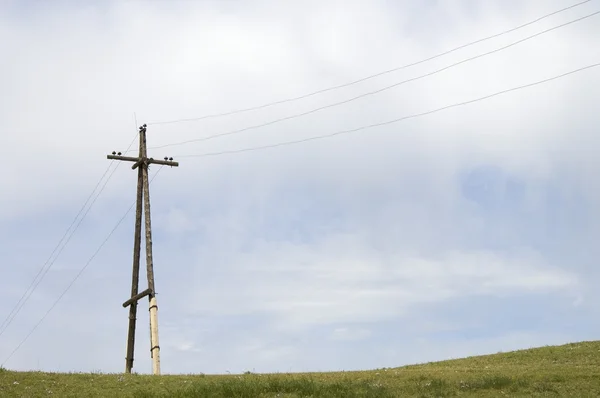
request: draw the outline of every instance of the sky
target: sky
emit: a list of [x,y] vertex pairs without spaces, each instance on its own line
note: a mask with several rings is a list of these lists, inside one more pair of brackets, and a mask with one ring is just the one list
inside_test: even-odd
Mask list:
[[[111,151],[126,151],[140,124],[147,123],[149,154],[156,158],[171,156],[181,164],[176,168],[150,166],[151,193],[154,258],[162,373],[294,372],[373,369],[599,338],[600,330],[599,289],[600,188],[598,181],[600,67],[458,107],[329,138],[246,152],[228,152],[335,133],[422,113],[556,76],[600,61],[599,14],[490,53],[532,35],[600,10],[594,0],[518,29],[410,67],[402,67],[529,22],[575,3],[570,1],[429,1],[341,0],[290,2],[264,1],[0,1],[0,141],[4,159],[0,184],[0,319],[4,322],[44,265],[49,270],[6,329],[0,327],[0,360],[6,368],[18,370],[123,372],[128,312],[121,305],[130,295],[134,216],[128,210],[135,199],[136,171],[105,159]],[[134,372],[151,373],[147,300],[140,301]],[[110,165],[108,181],[58,256],[51,254]],[[298,97],[390,70],[394,71],[341,88],[255,110],[199,120],[160,123],[224,113]],[[338,105],[331,105],[394,85],[388,89]]]

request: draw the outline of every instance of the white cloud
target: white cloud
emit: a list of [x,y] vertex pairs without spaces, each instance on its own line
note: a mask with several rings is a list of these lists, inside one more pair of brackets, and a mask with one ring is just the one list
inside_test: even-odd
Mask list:
[[394,252],[383,255],[379,251],[366,247],[362,236],[332,236],[316,245],[252,244],[254,251],[213,258],[209,262],[214,268],[208,281],[201,263],[191,297],[185,301],[193,304],[188,313],[197,315],[220,314],[234,315],[260,313],[273,314],[275,327],[287,330],[301,330],[319,325],[353,322],[376,322],[400,317],[420,304],[441,303],[458,297],[487,295],[494,296],[529,293],[572,292],[578,288],[578,277],[575,273],[545,264],[539,254],[526,252],[505,254],[486,251],[457,251],[438,254],[434,257],[408,255],[401,252]]
[[[420,311],[439,311],[460,300],[547,298],[543,308],[553,314],[568,295],[570,317],[590,310],[598,295],[593,284],[598,251],[593,240],[600,228],[596,126],[599,122],[594,99],[600,80],[596,69],[558,81],[437,114],[355,134],[277,149],[215,158],[181,158],[180,168],[162,171],[152,190],[157,284],[159,291],[161,334],[166,370],[249,369],[254,365],[239,356],[249,354],[262,369],[339,367],[343,359],[355,364],[397,360],[367,345],[394,346],[401,353],[414,343],[414,334],[392,342],[381,340],[385,322],[400,321]],[[292,3],[265,1],[250,2],[108,2],[91,5],[49,4],[26,7],[8,2],[0,20],[0,49],[8,62],[0,63],[0,134],[5,171],[0,174],[0,234],[0,263],[21,265],[0,283],[10,304],[45,259],[51,248],[108,164],[104,154],[125,148],[134,135],[133,111],[141,123],[222,112],[302,94],[422,59],[453,47],[520,24],[566,5],[562,1],[447,3],[341,1]],[[551,76],[598,61],[597,16],[503,51],[364,99],[295,119],[220,139],[151,151],[154,156],[194,154],[267,144],[337,131],[421,112]],[[20,368],[34,367],[36,354],[53,357],[76,340],[79,348],[57,362],[41,361],[48,368],[121,369],[126,315],[119,306],[128,292],[132,238],[125,232],[117,235],[73,289],[74,300],[60,305],[37,333],[59,330],[59,325],[93,310],[95,316],[85,316],[87,331],[64,332],[50,348],[44,338],[32,338],[11,363]],[[589,4],[512,33],[432,61],[336,91],[234,117],[191,123],[148,126],[151,147],[233,130],[302,112],[426,73],[596,10]],[[135,197],[135,172],[121,165],[76,238],[35,296],[37,303],[51,302],[68,282],[68,270],[79,269]],[[479,166],[492,166],[525,187],[522,199],[512,207],[501,201],[498,209],[464,199],[460,178]],[[451,355],[480,352],[501,346],[557,340],[542,331],[514,332],[528,327],[516,327],[456,347]],[[469,326],[470,317],[442,321],[421,313],[417,329],[448,332]],[[0,344],[2,356],[31,325],[17,320]],[[147,366],[145,320],[140,314],[139,367]],[[304,340],[329,357],[318,363],[304,358]],[[100,319],[117,326],[110,336],[99,340],[94,324]],[[112,304],[101,306],[85,294],[93,289],[104,292]],[[215,325],[187,324],[189,319],[214,319]],[[224,331],[235,334],[236,344],[224,344]],[[335,344],[355,344],[353,351]],[[412,360],[424,359],[415,350]]]

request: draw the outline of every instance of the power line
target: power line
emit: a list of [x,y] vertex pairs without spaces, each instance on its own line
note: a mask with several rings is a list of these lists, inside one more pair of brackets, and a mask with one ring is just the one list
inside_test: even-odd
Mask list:
[[[37,286],[41,281],[54,262],[68,243],[87,213],[87,211],[73,230],[71,229],[75,224],[89,202],[102,182],[112,166],[110,163],[109,165],[81,208],[48,258],[36,275],[30,285],[6,318],[0,326],[0,337],[12,322],[33,291]],[[58,249],[58,253],[52,262],[50,261]],[[67,239],[59,250],[59,248],[65,239],[66,237]],[[103,186],[99,193],[100,194],[104,188]],[[49,267],[45,268],[49,263],[50,263]],[[33,290],[29,291],[33,286]],[[41,274],[41,278],[38,280]]]
[[471,100],[453,104],[432,110],[399,118],[392,120],[364,126],[352,129],[335,132],[330,134],[315,136],[297,140],[284,142],[268,145],[240,149],[192,155],[182,155],[176,156],[180,158],[206,157],[240,153],[279,147],[293,145],[315,140],[328,138],[336,136],[391,124],[409,119],[423,116],[435,113],[452,108],[461,106],[477,102],[514,91],[520,90],[552,81],[589,69],[600,66],[600,63],[596,63],[549,78],[524,85],[511,88]]
[[[117,223],[97,249],[84,265],[57,299],[42,317],[34,326],[31,330],[23,339],[3,362],[0,367],[4,367],[4,366],[29,338],[65,295],[75,283],[105,245],[127,216],[134,206],[136,202],[133,202],[126,212]],[[154,180],[161,170],[163,166],[161,166],[154,175],[150,181],[150,183]]]
[[[66,240],[52,261],[49,263],[51,256],[37,274],[29,288],[28,288],[19,301],[21,305],[18,305],[13,309],[14,313],[6,323],[5,327],[0,332],[0,336],[2,336],[21,310],[48,272],[58,258],[77,230],[95,203],[98,198],[104,190],[110,179],[111,179],[118,167],[117,165],[106,180],[83,215],[79,220],[74,229],[71,231]],[[41,276],[38,279],[36,283],[37,276]],[[47,268],[43,267],[48,264]],[[33,289],[29,290],[32,287],[33,285]],[[76,219],[75,220],[72,225],[75,223]]]
[[352,98],[323,106],[304,112],[291,115],[260,124],[240,129],[222,133],[215,134],[200,138],[183,141],[181,142],[152,147],[149,149],[159,149],[174,146],[184,145],[189,143],[205,141],[219,137],[236,134],[246,131],[272,125],[276,123],[301,117],[326,109],[341,105],[394,88],[403,84],[431,76],[464,63],[504,50],[534,38],[541,35],[586,19],[596,15],[600,14],[600,10],[593,13],[545,30],[491,51],[471,57],[417,77],[409,79],[372,91],[358,95]]
[[[102,186],[84,213],[84,210],[94,195],[112,166],[111,162],[82,206],[70,225],[65,232],[58,243],[55,247],[46,261],[37,273],[29,286],[5,319],[0,326],[0,336],[2,336],[16,317],[33,293],[37,288],[67,245],[101,194],[119,166],[119,164],[115,167]],[[137,134],[129,145],[128,150],[135,141]],[[78,218],[83,212],[83,215],[77,223]]]
[[424,63],[465,48],[518,30],[538,22],[549,17],[590,2],[592,0],[586,0],[539,17],[534,20],[502,32],[476,40],[422,60],[387,70],[374,74],[346,83],[322,89],[298,96],[272,102],[261,105],[222,113],[210,114],[193,118],[186,118],[148,123],[148,125],[173,124],[174,123],[195,121],[232,115],[261,109],[284,103],[296,101],[327,92],[357,84],[377,77],[401,70]]

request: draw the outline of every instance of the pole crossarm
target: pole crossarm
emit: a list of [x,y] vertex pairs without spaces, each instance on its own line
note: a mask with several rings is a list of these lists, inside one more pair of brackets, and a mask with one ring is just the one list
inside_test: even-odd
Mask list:
[[174,167],[178,167],[179,163],[174,161],[164,160],[157,160],[153,158],[146,158],[134,157],[114,155],[107,155],[107,159],[112,160],[117,160],[135,162],[131,169],[134,169],[138,167],[140,163],[144,162],[147,164],[156,164],[169,166]]

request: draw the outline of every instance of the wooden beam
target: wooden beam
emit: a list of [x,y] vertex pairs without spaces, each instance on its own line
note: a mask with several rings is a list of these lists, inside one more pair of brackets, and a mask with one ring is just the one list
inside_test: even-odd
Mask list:
[[152,290],[151,289],[147,289],[143,291],[132,297],[121,305],[125,308],[133,303],[138,301],[146,296],[150,295],[152,292]]
[[[143,199],[143,181],[141,168],[138,173],[136,208],[136,216],[134,238],[134,245],[133,260],[131,297],[138,296],[140,262],[141,242]],[[129,321],[127,345],[126,367],[125,371],[130,374],[133,368],[136,325],[137,316],[137,301],[134,301],[129,304]],[[140,146],[142,137],[140,135]]]
[[179,165],[179,163],[174,161],[154,160],[156,159],[151,158],[149,159],[148,160],[148,164],[156,164],[170,166],[174,167],[178,167]]
[[140,158],[138,157],[121,156],[117,155],[107,155],[107,159],[112,160],[116,160],[129,161],[136,162],[140,160]]
[[174,161],[156,160],[152,158],[146,158],[134,157],[114,155],[107,155],[107,159],[111,160],[115,160],[128,161],[135,162],[131,169],[136,169],[144,160],[149,164],[156,164],[169,166],[174,167],[178,167],[179,163]]
[[[150,334],[150,343],[153,372],[154,375],[160,375],[160,354],[158,328],[158,317],[157,313],[158,309],[155,293],[155,284],[153,266],[152,243],[151,216],[149,189],[148,167],[151,162],[160,163],[147,156],[146,135],[145,128],[140,131],[142,145],[140,155],[144,162],[140,167],[142,172],[143,182],[144,214],[146,242],[145,246],[146,252],[146,268],[147,272],[148,288],[151,292],[149,296]],[[172,162],[165,161],[161,164],[172,163]]]

